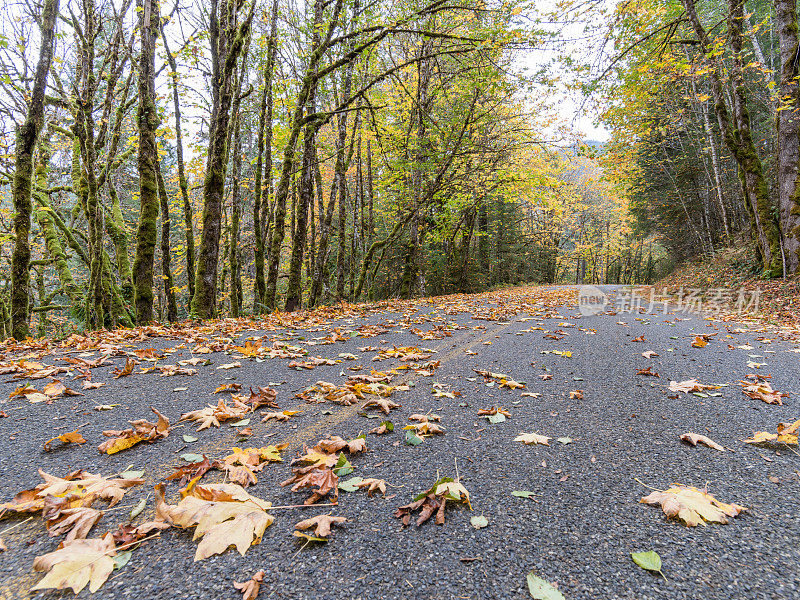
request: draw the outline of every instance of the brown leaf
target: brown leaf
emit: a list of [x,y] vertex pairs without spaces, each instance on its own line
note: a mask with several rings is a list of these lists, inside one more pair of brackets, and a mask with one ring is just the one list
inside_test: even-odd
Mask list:
[[213,467],[207,456],[203,455],[203,460],[179,467],[176,467],[174,472],[165,479],[168,481],[179,479],[179,484],[184,485],[189,481],[196,478],[201,477]]
[[100,453],[105,453],[110,455],[129,448],[143,441],[152,442],[156,440],[165,438],[169,435],[170,429],[170,424],[169,419],[162,414],[157,409],[151,407],[151,409],[158,417],[157,423],[152,423],[143,419],[128,422],[134,427],[126,430],[111,430],[103,431],[103,435],[111,438],[97,447]]
[[134,368],[139,362],[127,357],[125,365],[122,369],[116,367],[112,372],[114,379],[117,379],[123,377],[128,376],[132,373]]
[[86,443],[86,441],[80,433],[77,428],[74,432],[65,433],[50,439],[44,443],[44,451],[51,451],[51,443],[58,440],[66,444],[72,443],[81,444]]
[[361,479],[361,481],[355,485],[360,489],[367,487],[368,489],[366,494],[371,497],[374,492],[379,491],[385,496],[386,492],[386,484],[385,480],[372,478]]
[[168,529],[171,525],[163,521],[149,521],[136,526],[129,523],[122,523],[118,525],[118,529],[112,534],[115,542],[118,547],[124,545],[126,550],[138,547],[137,541],[149,536],[153,532]]
[[640,502],[652,505],[660,505],[667,517],[681,520],[688,526],[705,525],[705,521],[724,524],[728,523],[727,517],[735,517],[746,509],[740,505],[722,503],[705,491],[689,486],[674,484],[665,491],[655,491],[640,500]]
[[366,440],[360,437],[346,442],[342,437],[334,436],[320,441],[315,448],[322,452],[329,453],[334,453],[343,449],[352,454],[366,451]]
[[345,517],[336,517],[328,515],[321,515],[298,522],[294,527],[298,530],[306,530],[314,526],[314,535],[320,537],[328,537],[331,533],[331,527],[348,521]]
[[703,444],[713,449],[720,451],[725,451],[725,448],[721,446],[709,438],[703,435],[690,432],[688,432],[681,435],[680,439],[685,442],[695,446],[699,443]]
[[377,398],[379,399],[372,400],[368,402],[364,405],[364,408],[378,408],[384,412],[385,414],[389,414],[390,410],[393,409],[400,408],[400,405],[386,398]]
[[266,512],[271,507],[271,503],[250,495],[240,486],[233,484],[212,484],[202,486],[190,483],[186,490],[182,490],[183,498],[177,505],[168,505],[164,498],[164,484],[156,485],[157,503],[156,515],[174,526],[183,528],[196,527],[194,539],[203,538],[198,546],[194,560],[198,561],[216,554],[221,554],[234,545],[242,556],[253,545],[259,543],[266,528],[274,522],[274,517]]
[[84,507],[77,507],[75,508],[68,508],[61,511],[57,519],[47,521],[48,532],[51,537],[66,533],[64,544],[77,539],[85,539],[90,529],[99,521],[104,512],[92,508]]
[[259,593],[261,584],[265,574],[263,570],[260,570],[254,574],[250,580],[242,583],[234,582],[234,587],[242,592],[242,600],[255,600]]
[[332,493],[333,499],[338,498],[338,478],[330,467],[310,465],[306,467],[294,468],[292,470],[293,476],[279,484],[282,487],[293,484],[292,491],[299,491],[302,489],[313,489],[313,494],[303,503],[307,505],[313,504],[328,495]]

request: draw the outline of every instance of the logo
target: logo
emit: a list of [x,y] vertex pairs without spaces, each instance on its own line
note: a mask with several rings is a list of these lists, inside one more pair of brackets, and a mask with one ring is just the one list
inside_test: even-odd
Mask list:
[[585,285],[579,288],[578,299],[579,309],[582,315],[587,316],[591,316],[596,315],[603,311],[609,302],[605,293],[595,286]]

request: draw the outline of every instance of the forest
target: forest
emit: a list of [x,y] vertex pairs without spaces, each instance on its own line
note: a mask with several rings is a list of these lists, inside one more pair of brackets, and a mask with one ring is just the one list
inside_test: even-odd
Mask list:
[[[759,3],[640,0],[592,3],[564,2],[542,7],[517,0],[494,2],[318,0],[301,4],[288,0],[45,0],[5,4],[0,35],[0,333],[17,339],[147,323],[253,315],[338,303],[474,292],[521,283],[652,283],[683,259],[736,243],[753,245],[751,270],[767,278],[787,277],[798,269],[800,202],[796,182],[799,151],[796,6],[792,0]],[[583,96],[582,109],[593,113],[610,139],[593,143],[557,111],[565,90]]]

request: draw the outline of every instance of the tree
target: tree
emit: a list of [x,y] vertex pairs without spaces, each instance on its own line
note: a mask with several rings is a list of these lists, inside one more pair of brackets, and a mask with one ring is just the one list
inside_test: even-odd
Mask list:
[[37,141],[44,122],[44,108],[47,79],[53,55],[55,27],[59,4],[58,0],[45,0],[39,19],[41,42],[32,93],[24,123],[18,128],[15,149],[15,167],[13,185],[14,224],[15,242],[12,258],[11,323],[13,336],[17,339],[23,339],[29,335],[29,331],[30,273],[29,269],[30,257],[29,237],[31,214],[31,192],[33,176],[33,156]]

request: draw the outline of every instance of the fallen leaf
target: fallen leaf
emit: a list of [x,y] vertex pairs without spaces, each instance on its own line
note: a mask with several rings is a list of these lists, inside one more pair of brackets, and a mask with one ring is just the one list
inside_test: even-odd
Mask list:
[[706,436],[700,434],[696,434],[688,431],[680,436],[681,440],[695,446],[699,443],[703,444],[713,449],[720,451],[725,451],[725,448],[721,446]]
[[74,443],[80,445],[87,442],[80,433],[77,428],[74,432],[65,433],[50,439],[44,443],[44,451],[51,451],[51,443],[57,440],[62,442],[65,444]]
[[347,521],[346,517],[338,517],[327,515],[320,515],[296,523],[295,528],[297,530],[307,530],[314,526],[314,535],[318,537],[326,538],[331,535],[331,527],[338,525]]
[[477,516],[478,515],[471,517],[470,522],[475,529],[479,529],[487,527],[489,523],[487,518],[483,515]]
[[158,417],[157,423],[152,423],[143,419],[129,422],[133,427],[126,430],[111,430],[103,431],[103,435],[113,438],[98,446],[99,452],[108,454],[110,455],[129,448],[143,441],[152,442],[158,439],[166,438],[169,434],[170,430],[170,424],[169,419],[162,414],[157,409],[151,407],[151,409]]
[[194,557],[195,562],[216,554],[221,554],[234,545],[240,554],[244,555],[251,545],[258,544],[266,528],[273,523],[274,517],[266,512],[273,504],[248,494],[241,486],[234,484],[210,484],[205,486],[197,485],[194,480],[181,492],[183,497],[177,505],[167,505],[164,496],[164,484],[156,485],[157,504],[156,515],[172,525],[181,528],[195,527],[194,540],[201,538]]
[[772,442],[776,442],[791,445],[798,445],[798,432],[800,429],[800,419],[792,423],[779,423],[777,427],[777,433],[773,433],[762,431],[754,432],[753,437],[749,439],[744,440],[745,443],[754,444],[762,444]]
[[374,492],[379,491],[385,496],[386,492],[386,482],[381,479],[370,478],[366,478],[355,484],[359,490],[360,489],[367,488],[367,495],[371,497]]
[[115,564],[112,557],[115,553],[115,546],[112,534],[108,532],[103,538],[74,540],[55,551],[35,558],[33,565],[34,571],[47,571],[45,577],[34,586],[31,591],[46,589],[64,589],[71,588],[76,595],[88,585],[91,593],[96,592],[105,582],[113,570]]
[[261,584],[265,574],[263,570],[260,570],[254,574],[250,580],[242,583],[234,582],[234,587],[242,592],[242,600],[255,600],[259,593]]
[[377,435],[381,435],[393,432],[394,428],[394,424],[390,421],[382,421],[379,426],[370,430],[369,432]]
[[445,509],[447,501],[470,504],[468,491],[458,481],[448,477],[442,477],[431,488],[417,495],[411,503],[400,507],[395,512],[395,517],[401,519],[403,526],[409,525],[411,514],[417,510],[421,510],[416,522],[418,527],[435,514],[435,523],[441,525],[445,523]]
[[674,518],[682,521],[688,526],[705,525],[705,521],[728,524],[728,517],[736,517],[747,508],[739,505],[722,503],[705,491],[689,486],[674,484],[670,488],[664,491],[655,491],[640,500],[641,504],[660,505],[668,518]]
[[536,600],[566,600],[562,593],[554,586],[545,580],[538,577],[532,572],[527,575],[527,582],[530,595]]
[[722,386],[710,384],[701,384],[695,379],[690,379],[682,382],[670,381],[669,388],[670,391],[687,393],[692,392],[698,392],[708,390],[720,389]]
[[662,561],[660,556],[654,551],[645,551],[643,552],[632,552],[631,555],[632,559],[637,565],[646,570],[660,573],[663,577],[662,569]]
[[534,433],[528,434],[522,433],[513,440],[522,442],[526,444],[534,444],[549,445],[549,441],[551,438],[546,436]]

